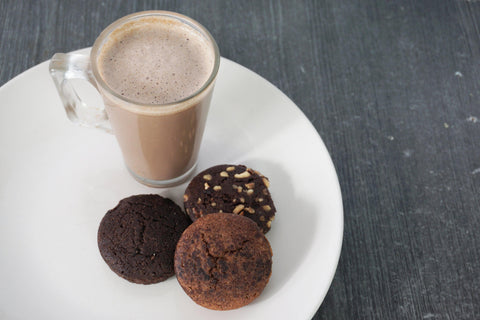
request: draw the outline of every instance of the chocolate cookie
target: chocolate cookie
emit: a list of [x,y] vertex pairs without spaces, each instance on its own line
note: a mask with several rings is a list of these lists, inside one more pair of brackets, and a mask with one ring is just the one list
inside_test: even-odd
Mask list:
[[258,172],[242,165],[218,165],[205,170],[197,175],[190,183],[187,188],[184,195],[184,206],[187,213],[193,221],[202,216],[212,213],[219,212],[232,213],[245,216],[255,221],[262,231],[265,233],[269,231],[276,212],[269,190],[269,180]]
[[235,309],[248,304],[260,295],[267,284],[271,275],[272,259],[272,251],[269,243],[262,232],[253,221],[244,217],[225,213],[214,213],[200,218],[185,230],[177,245],[175,256],[175,269],[177,280],[190,298],[198,304],[209,309],[220,310],[226,310]]
[[191,223],[187,215],[183,213],[180,207],[170,200],[157,195],[137,195],[122,199],[115,208],[107,212],[100,224],[98,232],[98,245],[102,256],[106,263],[115,273],[129,281],[142,284],[151,284],[165,280],[174,274],[173,260],[176,244],[182,233]]

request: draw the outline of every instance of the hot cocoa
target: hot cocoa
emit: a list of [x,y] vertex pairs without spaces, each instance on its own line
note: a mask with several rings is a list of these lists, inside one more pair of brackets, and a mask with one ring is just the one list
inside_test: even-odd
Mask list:
[[96,52],[92,51],[92,57],[96,54],[97,71],[104,83],[98,86],[103,96],[108,117],[123,153],[127,167],[137,179],[148,184],[154,181],[164,181],[176,178],[189,172],[195,166],[213,88],[213,81],[218,65],[218,52],[213,41],[198,29],[174,16],[164,15],[147,15],[124,23],[111,32],[103,43],[95,45],[100,47]]

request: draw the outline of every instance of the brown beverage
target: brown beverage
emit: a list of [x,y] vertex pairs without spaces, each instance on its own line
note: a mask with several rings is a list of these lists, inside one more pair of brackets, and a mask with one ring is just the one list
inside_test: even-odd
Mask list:
[[192,23],[186,23],[170,13],[166,15],[146,15],[124,23],[111,31],[107,29],[103,32],[111,32],[105,37],[99,36],[92,50],[93,72],[104,100],[107,113],[113,130],[121,148],[127,167],[134,176],[143,183],[154,185],[161,181],[160,185],[168,184],[169,180],[188,175],[195,166],[209,106],[219,59],[217,46]]

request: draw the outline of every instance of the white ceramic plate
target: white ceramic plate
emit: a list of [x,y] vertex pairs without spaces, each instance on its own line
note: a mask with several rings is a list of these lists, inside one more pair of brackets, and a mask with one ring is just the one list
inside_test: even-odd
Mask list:
[[[157,193],[171,198],[181,205],[185,184],[171,189],[153,189],[137,183],[126,170],[114,137],[98,130],[78,127],[68,121],[48,71],[47,61],[18,76],[0,88],[0,319],[233,319],[310,319],[320,305],[332,281],[340,254],[343,232],[343,214],[341,194],[335,170],[324,144],[314,128],[297,106],[270,83],[253,72],[223,57],[198,164],[198,170],[222,163],[241,163],[258,170],[270,178],[272,195],[278,211],[271,230],[267,235],[273,249],[273,272],[269,283],[260,297],[248,306],[232,311],[212,311],[198,306],[184,293],[174,277],[162,283],[147,286],[129,283],[113,273],[100,256],[96,242],[98,225],[105,212],[127,196],[144,193]],[[83,93],[89,101],[100,101],[92,88],[86,88]]]

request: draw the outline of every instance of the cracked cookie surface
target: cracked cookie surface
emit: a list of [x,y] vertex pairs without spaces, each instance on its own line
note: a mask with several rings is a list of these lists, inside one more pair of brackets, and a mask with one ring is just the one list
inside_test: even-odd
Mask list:
[[118,275],[131,282],[142,284],[151,284],[165,280],[174,274],[173,260],[176,245],[182,233],[191,223],[190,219],[172,200],[151,194],[152,195],[136,195],[121,200],[115,208],[108,211],[100,223],[97,238],[100,252],[107,265]]
[[264,234],[252,220],[244,217],[225,213],[215,213],[201,217],[185,230],[177,245],[175,256],[175,270],[177,279],[188,296],[199,305],[213,310],[226,310],[235,309],[247,305],[260,295],[267,284],[271,275],[272,265],[272,249]]
[[245,216],[255,221],[262,231],[265,233],[269,231],[276,211],[269,189],[269,179],[258,172],[243,165],[226,165],[219,165],[206,169],[193,178],[186,190],[184,196],[184,206],[187,213],[193,221],[207,214],[219,212],[232,213]]

